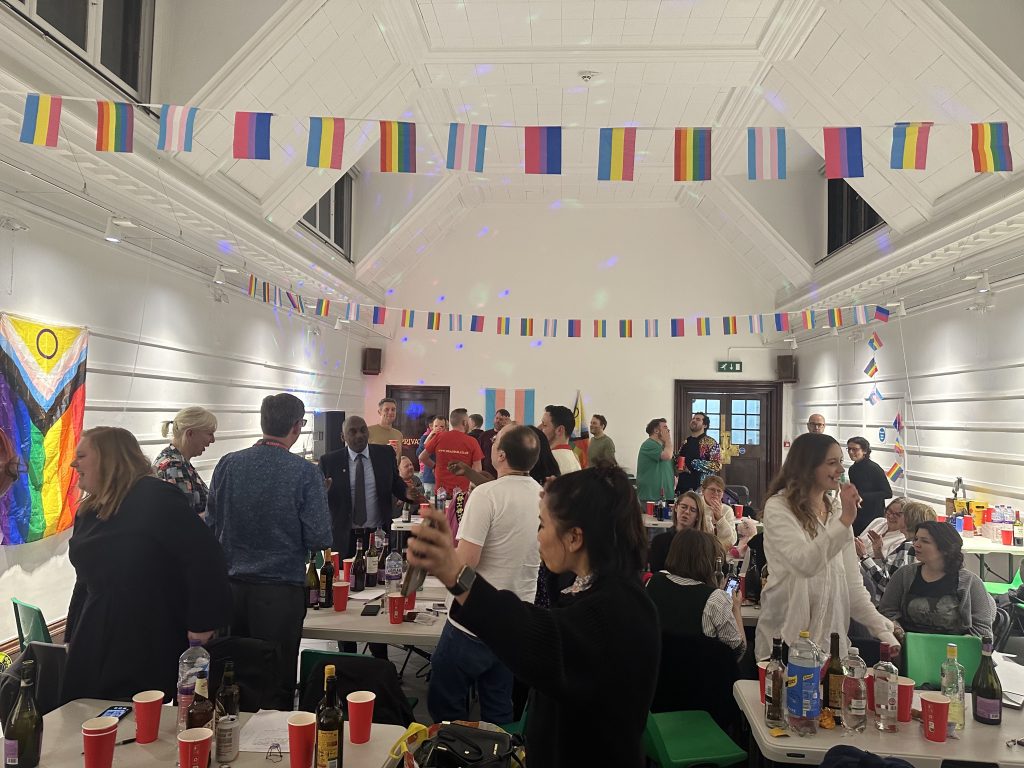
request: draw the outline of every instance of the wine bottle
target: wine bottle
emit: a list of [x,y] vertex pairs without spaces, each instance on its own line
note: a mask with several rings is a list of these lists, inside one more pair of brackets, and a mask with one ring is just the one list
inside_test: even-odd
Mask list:
[[43,730],[43,717],[36,704],[34,691],[35,677],[35,661],[27,660],[22,663],[21,676],[21,683],[18,695],[3,728],[4,754],[4,765],[16,768],[34,768],[39,765]]
[[343,717],[337,701],[337,692],[336,677],[332,674],[326,678],[323,706],[318,708],[316,719],[316,733],[315,768],[340,768],[343,762],[342,754],[343,742],[341,736],[343,729]]
[[377,586],[378,563],[378,551],[375,533],[369,533],[369,547],[365,554],[366,575],[365,580],[366,588],[373,588]]
[[824,699],[825,703],[832,711],[837,720],[841,717],[843,681],[845,676],[839,652],[839,634],[833,631],[830,638],[830,660],[826,671],[825,684],[826,689]]
[[230,762],[237,758],[239,750],[239,734],[238,715],[240,707],[240,690],[235,681],[234,662],[228,658],[225,662],[224,672],[217,694],[215,706],[216,728],[216,742],[215,759],[218,764]]
[[769,728],[781,728],[786,729],[788,725],[785,712],[786,669],[782,659],[782,639],[776,636],[773,640],[772,656],[765,673],[765,721]]
[[189,706],[187,718],[188,728],[208,728],[215,730],[214,718],[215,714],[215,706],[209,695],[209,683],[207,669],[202,669],[197,674],[195,689],[193,700]]
[[982,637],[982,658],[972,683],[972,694],[973,716],[976,721],[984,724],[1001,725],[1002,689],[992,658],[992,637]]
[[320,586],[315,564],[315,551],[310,553],[305,580],[305,587],[307,595],[307,608],[312,608],[316,611],[319,607],[319,592]]
[[351,592],[357,592],[363,591],[367,585],[367,563],[362,539],[358,538],[356,544],[356,554],[351,569]]
[[319,607],[326,609],[333,608],[333,592],[334,568],[331,548],[327,548],[324,552],[324,563],[320,571],[318,583],[319,584],[318,595],[318,599]]
[[217,697],[218,716],[229,715],[238,715],[240,707],[240,690],[235,680],[234,660],[226,659],[222,680]]

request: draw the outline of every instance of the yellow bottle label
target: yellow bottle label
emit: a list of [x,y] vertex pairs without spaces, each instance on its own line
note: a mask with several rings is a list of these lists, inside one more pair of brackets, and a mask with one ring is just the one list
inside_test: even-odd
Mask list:
[[316,756],[316,768],[339,768],[340,764],[339,757],[339,734],[337,730],[332,730],[328,731],[318,730],[317,733]]

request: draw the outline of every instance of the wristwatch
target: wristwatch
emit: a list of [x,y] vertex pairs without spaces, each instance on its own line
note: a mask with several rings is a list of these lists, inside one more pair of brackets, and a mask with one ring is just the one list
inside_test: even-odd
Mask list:
[[477,576],[476,571],[468,565],[464,565],[459,573],[455,584],[447,587],[448,591],[455,596],[462,595],[470,590]]

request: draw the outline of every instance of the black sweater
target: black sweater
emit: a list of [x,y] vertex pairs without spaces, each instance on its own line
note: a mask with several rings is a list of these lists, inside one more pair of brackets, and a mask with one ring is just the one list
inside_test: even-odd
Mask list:
[[856,462],[849,468],[849,480],[856,488],[862,499],[853,527],[855,535],[859,536],[871,521],[884,515],[884,502],[893,495],[888,479],[880,466],[866,457]]
[[527,717],[526,739],[530,768],[608,765],[618,768],[639,768],[644,765],[642,735],[656,686],[661,643],[657,612],[637,578],[611,576],[597,580],[590,588],[576,595],[553,595],[550,611],[523,602],[511,591],[499,591],[478,576],[464,605],[453,604],[452,617],[480,637],[512,672],[532,688]]

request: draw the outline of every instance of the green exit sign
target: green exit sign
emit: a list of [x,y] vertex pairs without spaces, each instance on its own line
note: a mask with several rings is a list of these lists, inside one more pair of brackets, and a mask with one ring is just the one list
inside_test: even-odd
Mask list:
[[743,371],[743,365],[741,361],[717,361],[717,373],[738,373]]

